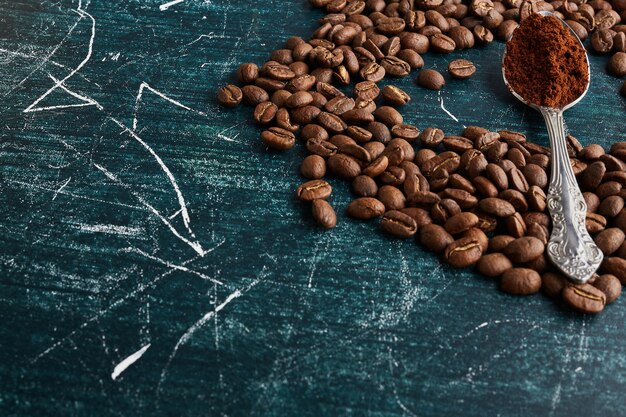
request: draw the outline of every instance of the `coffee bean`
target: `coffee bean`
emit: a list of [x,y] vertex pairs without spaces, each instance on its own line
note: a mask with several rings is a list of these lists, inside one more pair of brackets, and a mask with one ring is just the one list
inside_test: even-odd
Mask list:
[[497,277],[501,275],[513,267],[513,265],[509,259],[504,254],[500,253],[490,253],[482,256],[477,264],[477,269],[479,273],[488,277]]
[[329,183],[321,179],[317,179],[306,182],[302,184],[297,188],[296,193],[297,197],[302,201],[312,201],[318,199],[326,199],[331,195],[332,191],[332,187]]
[[587,166],[585,170],[582,174],[580,180],[580,184],[584,189],[593,191],[599,186],[606,171],[605,163],[598,161]]
[[273,149],[280,150],[287,150],[293,147],[295,143],[295,135],[291,132],[287,130],[283,129],[279,127],[272,127],[261,133],[261,138],[264,144],[269,147]]
[[544,226],[536,223],[528,224],[527,231],[527,235],[532,236],[538,239],[542,242],[544,246],[547,245],[549,238],[549,233],[548,229]]
[[547,197],[545,193],[542,189],[535,185],[534,185],[529,188],[527,195],[528,206],[530,209],[542,212],[545,210],[547,203]]
[[545,248],[544,244],[538,238],[531,236],[527,236],[518,238],[511,242],[506,248],[504,252],[513,262],[518,263],[528,262],[532,261],[544,253]]
[[436,253],[440,253],[450,245],[455,240],[442,226],[434,224],[427,224],[420,228],[420,242],[429,250]]
[[306,146],[307,150],[312,154],[322,156],[320,157],[327,158],[336,154],[338,150],[337,146],[336,146],[328,141],[317,138],[312,138],[306,141]]
[[490,239],[488,248],[490,252],[503,252],[510,242],[516,239],[512,236],[506,235],[496,235]]
[[238,105],[242,100],[243,95],[242,91],[239,87],[230,84],[226,86],[219,89],[217,94],[217,98],[220,104],[227,107],[234,107]]
[[382,106],[377,109],[374,113],[376,120],[388,126],[392,126],[403,123],[403,118],[401,114],[394,108],[389,106]]
[[377,98],[380,92],[380,90],[376,83],[372,81],[364,81],[356,84],[353,91],[354,95],[361,99],[368,100],[373,100]]
[[326,229],[330,229],[335,227],[337,222],[336,214],[334,210],[330,204],[326,201],[322,199],[317,199],[312,201],[312,213],[313,217],[317,223],[321,226]]
[[360,175],[355,177],[352,183],[353,190],[358,196],[363,197],[375,197],[378,192],[378,187],[375,181],[370,177],[366,175]]
[[453,78],[464,80],[470,78],[476,71],[476,67],[471,61],[463,59],[452,60],[448,65],[448,71]]
[[[302,125],[313,123],[316,119],[321,114],[321,110],[314,106],[309,105],[293,109],[290,112],[291,120],[295,123]],[[327,126],[323,125],[327,130],[331,130]],[[319,123],[320,125],[323,123]]]
[[593,282],[593,286],[595,287],[604,293],[606,298],[606,304],[609,304],[615,301],[621,295],[622,289],[622,285],[619,280],[613,275],[609,274],[605,274],[600,276]]
[[603,310],[606,303],[606,295],[600,290],[591,285],[587,284],[578,285],[574,284],[569,284],[563,289],[562,294],[563,299],[567,305],[574,309],[583,313],[597,313]]
[[461,238],[470,238],[476,241],[479,245],[483,254],[487,252],[488,248],[489,240],[487,236],[483,230],[477,227],[473,227],[468,230],[460,235]]
[[408,142],[412,142],[416,140],[419,136],[420,132],[418,128],[412,125],[408,124],[399,124],[392,127],[391,132],[393,136],[404,139]]
[[268,101],[257,104],[253,114],[253,120],[258,124],[265,125],[270,123],[274,118],[279,108],[273,103]]
[[395,56],[385,56],[380,62],[380,66],[385,69],[385,74],[391,76],[399,77],[403,77],[409,74],[411,70],[410,64]]
[[386,210],[398,210],[404,208],[406,205],[406,198],[400,190],[394,186],[388,185],[384,185],[379,188],[378,192],[377,197],[385,206]]
[[511,235],[516,238],[520,238],[525,235],[527,230],[526,223],[520,214],[520,213],[516,212],[515,214],[505,219],[505,224],[507,232]]
[[508,217],[513,215],[516,211],[512,204],[502,199],[498,198],[485,198],[478,203],[478,207],[484,212],[491,215],[498,217]]
[[519,169],[524,175],[530,187],[534,185],[540,188],[546,188],[548,184],[548,178],[546,173],[544,169],[537,165],[530,163]]
[[438,90],[442,89],[445,85],[445,81],[442,75],[438,71],[431,69],[426,69],[419,72],[418,76],[417,81],[419,85],[428,89],[434,90]]
[[346,123],[338,116],[334,114],[326,112],[322,112],[318,114],[317,121],[319,125],[320,125],[330,132],[339,133],[343,132],[347,127]]
[[568,279],[560,273],[547,272],[542,275],[542,289],[545,294],[552,298],[560,298],[562,291],[569,283]]
[[275,119],[277,126],[293,133],[298,131],[300,126],[296,123],[292,122],[291,117],[289,111],[285,108],[280,108],[275,115]]
[[626,52],[616,52],[610,59],[607,65],[607,69],[610,74],[618,77],[622,77],[626,76]]
[[400,238],[407,238],[413,236],[417,231],[417,224],[415,220],[408,215],[396,210],[390,210],[384,214],[381,220],[381,228],[387,233]]
[[498,165],[493,163],[489,163],[486,167],[486,175],[493,183],[496,186],[501,190],[506,190],[509,185],[507,175],[503,168]]
[[448,35],[454,42],[457,50],[461,50],[466,49],[473,48],[475,43],[475,39],[474,35],[471,30],[463,26],[456,26],[449,29]]
[[619,194],[623,186],[618,182],[614,181],[609,181],[603,183],[596,188],[595,192],[601,200],[603,200],[611,196]]
[[583,192],[583,197],[587,206],[587,211],[590,212],[595,213],[598,209],[600,204],[600,200],[597,195],[596,195],[591,192]]
[[494,184],[490,180],[485,177],[481,176],[477,176],[472,179],[472,182],[475,187],[480,195],[487,198],[494,197],[498,197],[498,190]]
[[236,73],[238,79],[241,83],[248,84],[254,83],[254,82],[259,75],[259,69],[257,65],[253,63],[245,63],[240,65]]
[[492,32],[488,29],[481,25],[476,25],[473,29],[473,33],[477,41],[483,44],[488,44],[492,42],[494,38]]
[[456,152],[460,154],[472,149],[473,145],[472,141],[468,139],[461,136],[447,136],[442,140],[445,149],[447,150]]
[[310,92],[304,91],[299,91],[289,96],[285,103],[288,108],[296,108],[303,107],[309,105],[313,102],[313,97]]
[[269,101],[269,96],[267,92],[263,89],[257,86],[253,85],[247,85],[241,88],[242,95],[242,99],[243,103],[248,105],[255,106],[262,102]]
[[462,209],[470,209],[474,207],[478,203],[478,199],[474,196],[466,191],[458,189],[445,189],[443,192],[443,198],[448,198],[452,199],[457,202]]
[[[385,100],[393,106],[401,106],[407,104],[410,100],[410,96],[405,92],[401,89],[397,87],[389,85],[384,87],[382,91],[382,95]],[[396,124],[401,126],[401,123]]]
[[606,153],[602,147],[602,146],[596,144],[592,144],[583,148],[578,154],[579,158],[590,160],[596,160]]
[[454,51],[456,47],[455,41],[451,38],[441,33],[437,33],[430,37],[430,43],[432,48],[435,52],[444,53],[450,53]]
[[411,49],[402,49],[395,55],[399,58],[408,63],[411,69],[418,69],[424,67],[424,62],[423,58],[419,54],[419,53]]
[[526,193],[529,189],[529,185],[526,179],[520,170],[516,168],[514,168],[508,171],[509,184],[512,188],[521,192]]
[[419,137],[420,143],[421,141],[422,146],[429,148],[434,148],[438,146],[443,140],[445,136],[444,132],[438,128],[429,128],[431,127],[425,129],[420,133]]
[[482,251],[480,243],[477,240],[470,237],[463,237],[451,243],[445,248],[444,255],[444,259],[451,265],[458,268],[466,267],[475,264],[482,257]]
[[361,78],[367,81],[378,82],[382,80],[385,76],[386,72],[385,73],[385,68],[381,66],[375,62],[371,62],[366,65],[361,69],[360,74]]
[[325,175],[326,171],[326,162],[321,156],[317,155],[308,155],[302,162],[300,167],[300,171],[302,175],[306,178],[311,179],[320,179]]
[[616,257],[606,257],[602,263],[600,269],[603,273],[615,275],[620,281],[623,285],[626,284],[626,260],[622,258]]
[[607,218],[611,218],[616,217],[619,212],[623,209],[625,204],[624,199],[620,196],[614,195],[616,196],[610,196],[605,199],[601,203],[598,208],[598,214],[599,214]]
[[361,174],[361,168],[359,163],[354,158],[344,154],[337,153],[330,156],[327,161],[327,166],[329,171],[339,177],[345,179],[352,179]]
[[479,221],[478,217],[474,213],[468,212],[462,212],[454,215],[448,219],[445,223],[444,227],[446,231],[453,235],[458,234],[464,232],[477,225]]
[[529,295],[538,292],[541,288],[542,283],[541,276],[536,271],[525,268],[512,268],[503,273],[500,283],[501,290],[510,294],[521,295]]
[[594,239],[595,243],[605,256],[608,256],[612,254],[617,251],[624,242],[626,238],[626,236],[624,232],[618,228],[608,228],[599,233]]
[[[431,209],[431,215],[433,220],[439,224],[443,224],[456,215],[461,213],[461,209],[458,204],[454,200],[448,199],[442,199],[434,204]],[[476,222],[464,230],[466,230],[474,226],[478,223],[478,219],[476,215]]]

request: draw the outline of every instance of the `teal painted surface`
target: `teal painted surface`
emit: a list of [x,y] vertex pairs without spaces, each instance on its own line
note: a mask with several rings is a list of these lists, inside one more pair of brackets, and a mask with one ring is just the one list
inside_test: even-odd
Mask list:
[[[0,4],[0,108],[2,136],[0,143],[0,409],[2,416],[514,416],[625,415],[626,361],[623,346],[626,306],[622,299],[595,318],[575,315],[541,295],[521,299],[498,293],[496,283],[470,272],[450,269],[412,242],[387,239],[374,224],[347,220],[342,209],[350,199],[348,185],[335,180],[332,202],[339,210],[339,226],[327,233],[315,228],[306,207],[293,200],[303,146],[283,154],[265,152],[258,139],[259,129],[249,122],[250,109],[222,110],[213,100],[215,88],[228,81],[239,62],[260,62],[291,35],[309,36],[321,14],[302,1],[183,1],[161,12],[158,1],[5,1]],[[467,82],[453,81],[439,94],[417,88],[410,77],[396,82],[414,97],[404,110],[405,120],[420,127],[437,126],[456,135],[465,123],[520,130],[542,144],[547,141],[539,116],[517,103],[505,91],[498,72],[502,43],[454,55],[475,60],[479,74]],[[592,87],[587,97],[566,115],[571,130],[584,143],[624,140],[625,101],[616,94],[620,81],[603,74],[606,57],[593,57]],[[127,357],[149,345],[144,354],[113,381],[114,368]],[[450,57],[426,55],[427,64],[444,70]],[[27,109],[84,104],[80,106],[23,113]],[[459,123],[443,111],[440,100]]]

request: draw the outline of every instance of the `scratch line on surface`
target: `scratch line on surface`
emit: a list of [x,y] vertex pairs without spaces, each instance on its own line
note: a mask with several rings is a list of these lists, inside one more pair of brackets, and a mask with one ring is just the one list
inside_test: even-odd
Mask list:
[[95,224],[91,225],[87,224],[79,224],[75,226],[77,226],[81,231],[97,233],[113,234],[125,236],[139,236],[144,232],[144,228],[136,228],[132,227],[109,224]]
[[52,201],[54,201],[60,192],[68,185],[72,178],[73,177],[69,177],[61,186],[60,188],[56,190],[53,196]]
[[[202,273],[177,264],[172,263],[163,259],[149,254],[137,248],[128,248],[121,251],[134,252],[139,254],[149,259],[157,262],[168,267],[181,271],[190,273],[204,279],[220,285],[224,285],[224,283],[214,278]],[[214,250],[222,245],[227,241],[224,239],[216,245],[213,249]]]
[[401,402],[398,395],[396,391],[394,389],[394,394],[396,402],[401,409],[412,417],[419,417]]
[[144,346],[136,352],[126,358],[117,365],[114,369],[111,375],[112,380],[116,380],[127,368],[133,364],[142,357],[145,352],[150,348],[151,344],[149,343]]
[[[454,121],[459,122],[459,119],[449,111],[445,108],[444,103],[443,97],[441,96],[441,92],[438,92],[438,101],[439,99],[441,109],[449,116],[454,120]],[[464,124],[463,127],[466,127]]]
[[163,4],[159,6],[159,10],[161,11],[165,11],[169,9],[171,7],[180,3],[184,2],[186,0],[173,0],[171,1]]
[[96,20],[92,15],[82,9],[82,1],[79,0],[77,9],[73,10],[82,17],[87,17],[92,21],[91,30],[91,36],[88,45],[88,50],[87,55],[78,66],[62,79],[55,82],[53,86],[26,108],[23,112],[26,113],[38,111],[36,107],[37,105],[54,91],[59,88],[62,84],[73,76],[84,67],[91,57],[93,52],[93,46],[96,34]]
[[130,129],[116,119],[111,117],[111,120],[128,133],[148,151],[152,155],[166,175],[176,194],[181,210],[181,215],[185,226],[192,237],[196,237],[190,227],[190,219],[184,197],[172,173],[157,153],[140,137],[134,132],[136,131]]
[[170,103],[176,106],[195,113],[202,116],[206,117],[208,115],[205,113],[191,108],[155,89],[145,82],[142,82],[139,88],[138,93],[136,97],[134,111],[133,116],[133,120],[132,131],[136,132],[137,128],[138,120],[137,114],[138,108],[142,98],[144,90],[146,89],[151,92]]
[[[47,348],[33,358],[30,362],[31,365],[37,362],[63,344],[65,341],[70,339],[81,330],[85,328],[91,323],[98,320],[100,318],[111,311],[124,304],[127,300],[140,294],[154,286],[163,279],[173,273],[176,269],[170,269],[149,282],[138,286],[132,291],[119,298],[107,307],[89,318],[72,331],[65,336],[55,341]],[[200,258],[201,256],[197,255],[181,264],[184,266]]]
[[198,320],[184,332],[175,345],[161,373],[161,377],[157,386],[157,396],[160,393],[161,387],[165,380],[169,367],[174,359],[180,347],[189,341],[195,332],[205,325],[210,319],[234,300],[242,296],[258,284],[264,278],[266,269],[265,266],[260,273],[260,276],[243,289],[237,289],[226,298],[223,302],[207,313]]

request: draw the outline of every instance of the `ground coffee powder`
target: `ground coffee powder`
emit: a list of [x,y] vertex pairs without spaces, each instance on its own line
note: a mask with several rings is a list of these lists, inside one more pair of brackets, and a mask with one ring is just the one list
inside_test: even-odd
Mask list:
[[527,101],[542,106],[557,108],[565,106],[579,97],[584,91],[588,82],[588,67],[584,49],[568,29],[564,27],[560,20],[552,16],[545,16],[534,14],[523,20],[506,46],[507,52],[504,63],[506,77],[511,87]]

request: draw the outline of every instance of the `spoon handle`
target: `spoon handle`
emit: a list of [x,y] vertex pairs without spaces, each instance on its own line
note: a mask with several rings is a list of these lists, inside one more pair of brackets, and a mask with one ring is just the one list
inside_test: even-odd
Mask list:
[[548,255],[552,262],[573,281],[579,283],[587,283],[602,261],[603,255],[588,233],[585,224],[587,207],[574,175],[567,150],[563,114],[562,110],[540,108],[546,124],[552,150],[551,167],[551,179],[547,197],[547,205],[552,218],[553,228],[551,236],[547,246]]

